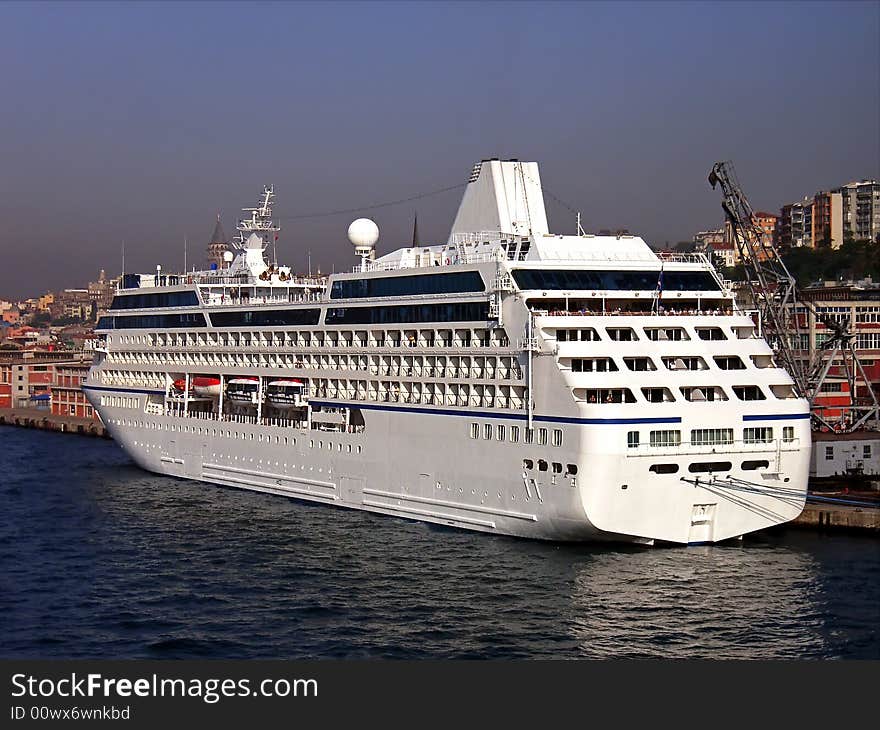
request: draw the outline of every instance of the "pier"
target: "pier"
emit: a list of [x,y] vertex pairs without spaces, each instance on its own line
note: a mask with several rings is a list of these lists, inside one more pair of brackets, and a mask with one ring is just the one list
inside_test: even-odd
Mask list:
[[107,438],[111,438],[109,433],[102,423],[93,419],[73,416],[58,415],[42,409],[10,408],[0,409],[0,426],[8,425],[89,436]]

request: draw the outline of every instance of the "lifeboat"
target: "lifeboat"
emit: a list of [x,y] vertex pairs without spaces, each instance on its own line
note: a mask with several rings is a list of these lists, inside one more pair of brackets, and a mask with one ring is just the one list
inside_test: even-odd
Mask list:
[[186,389],[186,382],[185,378],[181,378],[174,380],[172,384],[174,389],[182,394]]
[[245,405],[254,406],[258,403],[259,383],[258,377],[238,377],[227,380],[226,396],[229,400],[240,405]]
[[221,384],[220,378],[211,376],[200,376],[192,378],[190,382],[193,393],[197,396],[216,398],[220,396]]
[[305,402],[303,397],[304,385],[302,381],[294,379],[282,379],[270,381],[267,385],[266,392],[267,399],[270,404],[276,408],[285,409],[300,408],[305,406]]

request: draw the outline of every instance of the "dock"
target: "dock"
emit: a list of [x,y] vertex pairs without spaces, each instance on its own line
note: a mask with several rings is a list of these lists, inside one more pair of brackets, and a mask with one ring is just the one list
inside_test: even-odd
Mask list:
[[807,503],[801,515],[789,524],[790,526],[832,531],[850,531],[876,534],[880,533],[880,505],[875,496],[873,504],[867,501],[862,504],[850,504],[842,503],[850,500],[840,499],[841,503],[827,502],[823,496],[819,498],[823,501],[810,501],[810,496],[820,497],[810,492]]
[[21,408],[6,408],[0,410],[0,426],[6,425],[75,434],[94,437],[111,438],[109,433],[102,423],[94,419],[54,414],[46,410]]

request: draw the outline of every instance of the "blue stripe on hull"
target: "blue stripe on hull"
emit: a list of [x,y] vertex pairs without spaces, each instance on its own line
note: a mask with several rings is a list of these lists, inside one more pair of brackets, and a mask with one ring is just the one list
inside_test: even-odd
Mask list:
[[[342,406],[357,407],[366,410],[371,410],[454,416],[487,418],[526,421],[528,417],[524,414],[501,414],[493,412],[471,410],[437,409],[371,404],[360,402],[348,402],[322,401],[310,400],[312,404],[317,406],[338,407]],[[583,418],[534,415],[533,420],[542,422],[596,425],[608,424],[612,425],[633,424],[673,423],[681,423],[682,419],[678,417],[630,418]]]

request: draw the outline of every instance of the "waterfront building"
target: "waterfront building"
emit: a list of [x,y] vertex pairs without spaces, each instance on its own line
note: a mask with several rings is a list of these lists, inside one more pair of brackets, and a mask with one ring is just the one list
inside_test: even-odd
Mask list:
[[864,240],[880,244],[880,183],[872,179],[849,183],[834,191],[842,196],[842,235],[853,240]]
[[11,361],[0,359],[0,409],[12,407],[12,365]]
[[54,415],[73,416],[92,419],[100,423],[100,419],[82,390],[81,385],[87,377],[91,362],[84,360],[68,362],[53,364],[53,377],[50,389],[51,397],[51,411]]
[[[835,282],[827,282],[825,286],[808,287],[800,291],[801,299],[810,302],[818,314],[846,325],[855,335],[854,341],[856,353],[864,369],[866,378],[858,376],[855,382],[855,392],[850,394],[848,383],[842,372],[840,358],[834,361],[829,370],[829,376],[815,400],[817,406],[822,409],[826,417],[831,420],[842,414],[842,407],[850,405],[853,397],[858,402],[866,403],[869,396],[867,389],[871,388],[880,400],[880,288],[871,283],[842,285]],[[798,307],[798,320],[801,331],[800,351],[804,362],[809,363],[830,337],[829,328],[804,307]]]
[[780,214],[778,242],[783,249],[799,247],[814,248],[813,225],[813,198],[806,197],[800,201],[782,206]]
[[53,319],[58,319],[63,317],[79,319],[85,321],[94,319],[95,307],[88,288],[81,289],[66,289],[56,294],[54,300],[49,306],[49,311]]
[[810,479],[832,479],[836,477],[872,476],[880,475],[880,432],[864,431],[848,434],[825,432],[817,432],[813,434],[813,449],[810,468]]
[[829,192],[821,191],[814,196],[812,219],[813,226],[812,237],[815,247],[829,247],[835,250],[842,245],[844,240],[843,211],[842,196],[840,192]]

